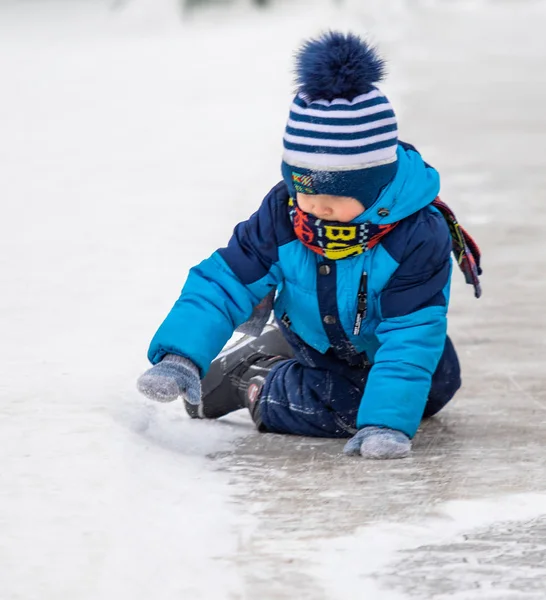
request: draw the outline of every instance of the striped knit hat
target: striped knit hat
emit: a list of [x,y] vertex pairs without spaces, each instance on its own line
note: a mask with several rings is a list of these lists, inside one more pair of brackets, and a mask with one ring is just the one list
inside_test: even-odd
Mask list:
[[293,101],[284,137],[284,151],[282,167],[283,177],[292,195],[298,192],[306,194],[324,194],[355,197],[367,208],[374,203],[383,187],[391,181],[396,173],[398,137],[396,117],[388,100],[374,84],[382,80],[384,72],[384,62],[372,47],[356,35],[330,32],[305,43],[296,55],[297,93]]

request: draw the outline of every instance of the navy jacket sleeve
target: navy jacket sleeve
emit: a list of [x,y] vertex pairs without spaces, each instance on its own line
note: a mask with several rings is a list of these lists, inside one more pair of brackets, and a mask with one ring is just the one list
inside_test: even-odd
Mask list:
[[258,211],[246,221],[237,225],[227,247],[218,250],[209,258],[192,268],[179,298],[153,338],[148,353],[149,360],[154,364],[158,362],[169,352],[190,358],[199,368],[202,376],[206,373],[212,360],[216,357],[238,326],[248,319],[254,307],[274,288],[282,281],[282,274],[278,264],[278,247],[283,241],[278,225],[286,212],[286,194],[279,184],[267,195]]
[[400,264],[381,293],[380,304],[382,319],[376,331],[379,344],[357,417],[357,426],[361,428],[366,425],[384,425],[400,430],[413,437],[419,425],[431,386],[431,379],[442,353],[445,344],[447,325],[447,310],[451,272],[451,240],[448,228],[442,216],[433,209],[426,209],[426,213],[411,233],[410,240],[400,257],[394,257]]

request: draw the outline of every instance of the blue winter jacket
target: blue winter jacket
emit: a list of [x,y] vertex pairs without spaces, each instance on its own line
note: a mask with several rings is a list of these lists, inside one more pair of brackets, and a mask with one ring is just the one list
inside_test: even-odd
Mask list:
[[[394,179],[381,193],[377,201],[353,221],[386,224],[399,221],[398,225],[373,248],[359,255],[333,261],[309,250],[296,238],[287,208],[289,193],[284,182],[279,183],[266,196],[257,212],[236,227],[227,247],[218,250],[190,271],[180,297],[152,340],[148,356],[155,365],[167,352],[186,356],[199,367],[202,376],[238,326],[248,319],[254,307],[273,289],[278,289],[274,306],[276,316],[290,323],[290,328],[305,342],[323,354],[330,348],[339,352],[365,353],[372,365],[357,417],[357,427],[374,424],[404,431],[412,438],[418,427],[431,385],[431,378],[444,348],[451,273],[451,238],[444,217],[430,204],[439,193],[439,174],[426,164],[413,147],[401,144],[398,149],[398,171]],[[358,335],[353,334],[359,290],[363,273],[367,274],[367,313]],[[326,263],[330,269],[318,269]]]

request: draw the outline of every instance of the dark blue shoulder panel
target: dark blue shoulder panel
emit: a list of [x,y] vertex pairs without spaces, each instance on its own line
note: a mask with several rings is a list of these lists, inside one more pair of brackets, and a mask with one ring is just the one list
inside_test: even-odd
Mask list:
[[442,215],[429,207],[425,208],[405,219],[383,240],[382,244],[399,266],[393,274],[381,294],[381,307],[383,318],[399,317],[430,306],[446,306],[444,289],[449,280],[451,268],[450,257],[452,243],[448,227]]
[[416,148],[411,144],[403,141],[402,140],[398,140],[398,144],[405,150],[407,151],[412,150],[410,151],[418,152]]
[[219,253],[242,283],[248,285],[259,280],[267,274],[274,263],[278,261],[278,248],[296,239],[287,209],[288,191],[284,182],[280,182],[267,194],[258,210],[247,220],[237,225],[227,247],[219,249]]
[[[420,154],[418,150],[411,144],[398,139],[398,143],[404,150],[408,151],[412,151],[417,153]],[[433,168],[428,163],[424,161],[425,166],[429,168]]]

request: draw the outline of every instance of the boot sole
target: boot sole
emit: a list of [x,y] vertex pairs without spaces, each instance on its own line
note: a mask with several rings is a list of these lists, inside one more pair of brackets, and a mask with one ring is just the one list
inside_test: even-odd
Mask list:
[[[230,367],[227,363],[230,355],[244,347],[250,344],[257,339],[248,335],[244,335],[238,340],[223,350],[213,362],[202,382],[202,398],[208,395],[221,385],[227,372],[229,372]],[[203,413],[203,407],[201,402],[199,405],[190,404],[187,400],[184,400],[184,408],[191,419],[201,419],[206,418]]]

